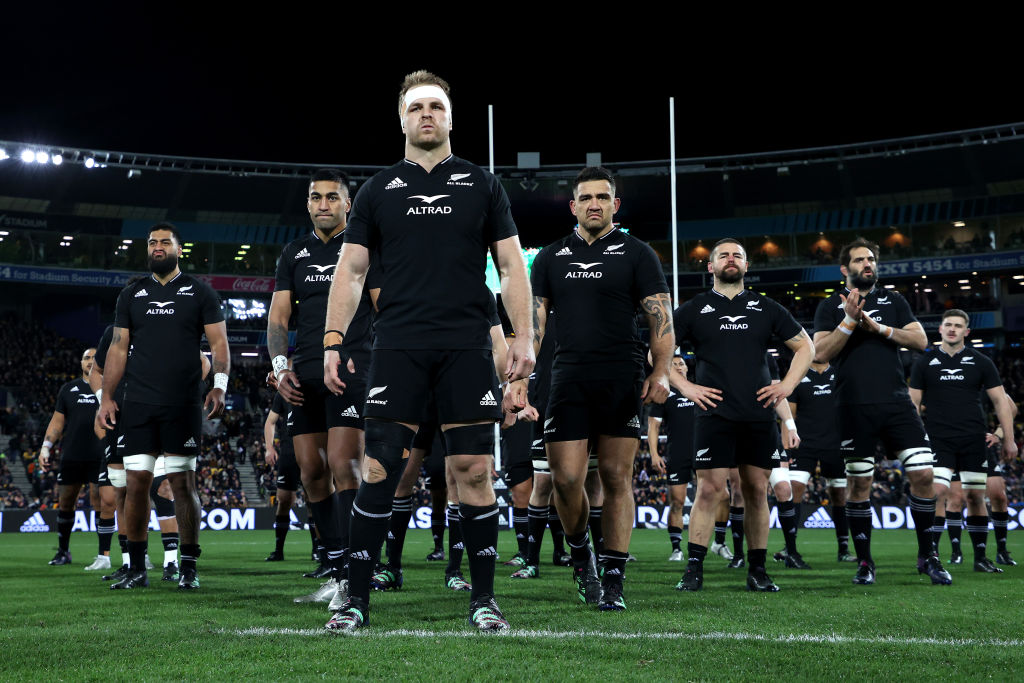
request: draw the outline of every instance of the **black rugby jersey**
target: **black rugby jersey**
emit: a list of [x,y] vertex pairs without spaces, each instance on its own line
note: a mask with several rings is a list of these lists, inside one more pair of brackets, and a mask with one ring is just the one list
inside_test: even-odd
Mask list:
[[[98,344],[94,359],[94,362],[102,373],[105,364],[106,358],[111,343],[114,326],[110,324],[105,330]],[[125,374],[115,389],[112,398],[119,406],[123,403],[125,387]],[[131,349],[129,349],[129,357],[131,353]]]
[[[314,380],[323,378],[323,341],[328,297],[343,242],[344,230],[325,243],[313,232],[288,244],[282,252],[276,272],[275,291],[290,291],[297,318],[296,348],[292,358],[295,371],[300,380]],[[356,312],[343,340],[343,349],[353,358],[358,374],[365,375],[369,365],[371,344],[372,306],[368,292],[372,284],[368,274]]]
[[452,155],[429,171],[406,159],[374,176],[357,192],[344,240],[369,248],[374,267],[379,267],[378,280],[382,289],[378,302],[374,349],[491,349],[487,299],[493,296],[485,284],[486,255],[490,244],[517,235],[508,198],[496,177],[471,163]]
[[114,326],[129,330],[132,350],[127,363],[125,397],[127,401],[156,405],[194,405],[200,402],[196,389],[201,380],[201,365],[198,352],[205,325],[224,321],[220,300],[212,288],[201,280],[182,273],[163,286],[153,277],[144,278],[126,287],[119,295]]
[[99,461],[103,453],[100,443],[93,430],[93,424],[98,406],[98,402],[87,381],[80,378],[63,385],[59,391],[56,403],[55,411],[61,413],[65,419],[61,452],[61,461]]
[[809,367],[807,373],[787,400],[797,405],[795,420],[802,447],[821,450],[835,450],[839,448],[838,413],[835,392],[835,370],[830,366],[820,373]]
[[928,434],[934,438],[946,438],[962,436],[983,435],[987,428],[986,417],[981,400],[985,390],[1002,386],[995,364],[979,350],[964,348],[951,356],[937,346],[918,356],[911,370],[909,387],[923,391],[921,402],[925,409],[923,414]]
[[[837,405],[890,403],[909,400],[903,366],[899,356],[899,346],[891,340],[864,330],[857,326],[843,348],[832,360],[836,371]],[[899,292],[875,287],[864,297],[863,314],[871,316],[874,321],[899,329],[916,321],[907,302]],[[815,332],[834,330],[845,317],[843,301],[837,291],[818,306],[814,320]],[[843,296],[848,295],[850,290],[844,287]]]
[[569,235],[546,247],[534,258],[531,271],[533,295],[548,298],[550,307],[558,311],[561,322],[558,329],[558,346],[554,357],[552,381],[643,378],[645,351],[637,321],[641,299],[669,291],[658,257],[649,245],[615,228],[589,245],[576,229]]
[[662,418],[662,424],[658,434],[667,436],[671,448],[683,445],[681,439],[689,439],[692,443],[695,414],[695,403],[681,394],[675,389],[671,387],[669,395],[664,404],[651,404],[650,417]]
[[674,319],[677,345],[689,341],[693,344],[697,360],[695,384],[721,389],[723,397],[716,407],[699,412],[698,416],[715,415],[735,421],[774,421],[774,409],[763,407],[757,400],[757,391],[771,383],[766,354],[773,337],[789,341],[803,330],[790,313],[772,299],[743,289],[732,300],[712,289],[695,297],[676,309]]
[[289,453],[294,453],[292,439],[288,432],[287,426],[288,416],[292,408],[284,399],[280,393],[275,393],[270,410],[279,415],[279,419],[275,424],[275,433],[279,441],[279,451]]

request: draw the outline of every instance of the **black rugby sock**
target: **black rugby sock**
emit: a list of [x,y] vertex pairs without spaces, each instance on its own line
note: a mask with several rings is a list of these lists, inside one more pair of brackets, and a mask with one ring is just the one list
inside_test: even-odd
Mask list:
[[112,542],[112,538],[116,528],[114,518],[100,518],[97,522],[97,530],[99,541],[99,555],[107,555],[110,551]]
[[448,564],[446,570],[446,575],[450,575],[461,570],[461,565],[464,549],[464,544],[461,524],[459,518],[459,508],[458,504],[449,504],[446,512],[449,529]]
[[146,571],[145,559],[148,545],[148,541],[127,541],[127,550],[129,558],[129,565],[132,571]]
[[714,542],[718,544],[724,544],[728,525],[728,518],[724,521],[715,520],[714,533]]
[[866,561],[873,564],[870,547],[872,524],[872,513],[869,501],[849,501],[846,506],[846,514],[849,524],[850,533],[853,539],[855,553],[859,561]]
[[847,553],[849,549],[849,525],[845,505],[834,505],[831,506],[831,515],[834,523],[839,553]]
[[[946,512],[946,526],[947,526],[951,544],[954,551],[961,551],[961,541],[963,522],[962,512],[950,512]],[[936,523],[936,527],[940,526]]]
[[570,548],[573,566],[578,567],[586,565],[591,555],[589,529],[585,526],[583,531],[576,534],[566,534],[566,540]]
[[918,557],[927,557],[933,553],[932,535],[930,531],[934,523],[936,497],[926,498],[921,498],[909,493],[908,498],[911,511],[911,515],[914,522],[919,547],[918,552]]
[[200,544],[180,544],[181,570],[193,569],[197,569],[197,561],[201,553]]
[[[937,514],[936,515],[931,530],[932,536],[933,550],[937,553],[946,525],[946,518]],[[952,529],[953,520],[950,520],[950,529]],[[958,547],[954,544],[953,548],[955,549]]]
[[797,525],[796,509],[792,500],[778,503],[778,511],[779,522],[784,535],[786,550],[791,555],[798,554],[796,545]]
[[340,523],[339,534],[340,545],[343,551],[347,551],[349,546],[351,525],[352,506],[358,490],[353,488],[335,492],[335,505],[338,510]]
[[434,552],[443,550],[444,544],[445,521],[443,516],[438,516],[432,515],[431,532],[434,545]]
[[290,519],[288,514],[275,516],[275,552],[279,553],[283,553],[283,549],[285,544],[286,538],[290,524]]
[[668,526],[668,534],[673,551],[681,550],[682,528],[678,527]]
[[531,506],[528,507],[528,541],[527,564],[533,566],[539,566],[539,560],[540,550],[544,533],[548,523],[548,516],[549,512],[547,506]]
[[604,565],[604,573],[602,579],[602,584],[607,585],[613,583],[617,583],[621,585],[623,581],[625,568],[628,556],[628,552],[605,550],[600,557]]
[[748,573],[752,573],[758,569],[765,571],[766,557],[767,553],[766,549],[750,549],[748,556]]
[[744,557],[744,507],[734,507],[730,507],[729,518],[730,524],[732,528],[732,536],[734,557]]
[[387,549],[388,565],[394,569],[400,569],[402,565],[402,556],[409,523],[412,515],[413,507],[413,495],[398,497],[393,498],[391,523],[387,538]]
[[[369,604],[370,580],[380,556],[380,550],[388,531],[391,514],[391,499],[389,495],[385,504],[374,503],[369,500],[365,501],[357,500],[352,509],[350,539],[348,556],[349,590],[350,596],[363,600],[364,604]],[[361,488],[368,485],[364,482]]]
[[593,543],[596,556],[600,556],[604,551],[602,520],[602,506],[591,506],[588,519],[588,525]]
[[966,519],[966,526],[974,551],[974,558],[976,562],[986,557],[986,549],[988,534],[988,525],[989,519],[987,515],[981,515],[977,516],[969,515]]
[[499,507],[496,501],[488,506],[474,506],[460,502],[459,511],[460,521],[468,559],[472,588],[470,598],[471,602],[481,596],[494,596],[494,578],[497,553]]
[[64,551],[68,551],[71,531],[73,527],[75,517],[73,512],[68,512],[58,511],[57,518],[58,540],[60,550]]
[[702,564],[706,556],[708,547],[689,542],[687,550],[688,559],[690,563],[697,563]]
[[311,539],[312,552],[316,555],[317,559],[319,559],[319,545],[314,517],[312,511],[307,506],[307,524]]
[[513,516],[512,514],[513,527],[516,537],[518,554],[525,558],[529,551],[528,545],[529,527],[528,508],[513,508]]
[[335,578],[340,578],[340,573],[344,563],[344,554],[341,536],[341,527],[340,502],[335,494],[331,494],[321,501],[308,503],[316,519],[320,535],[320,542],[323,549],[320,556],[321,564],[331,567]]
[[564,540],[565,538],[564,528],[554,505],[550,505],[549,510],[548,525],[551,532],[553,544],[553,548],[556,554],[561,555],[565,554]]
[[994,511],[990,512],[993,525],[993,532],[997,545],[997,552],[1007,552],[1007,535],[1009,514],[1008,511]]

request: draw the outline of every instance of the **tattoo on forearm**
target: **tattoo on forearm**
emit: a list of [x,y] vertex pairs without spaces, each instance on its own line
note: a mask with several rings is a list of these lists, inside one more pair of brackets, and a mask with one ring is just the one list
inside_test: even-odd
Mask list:
[[218,359],[215,354],[211,364],[212,366],[212,371],[214,374],[221,373],[228,373],[228,369],[229,365],[227,359]]
[[790,342],[795,343],[799,342],[804,339],[810,339],[805,330],[801,329],[800,333],[796,335],[789,340]]
[[658,294],[644,298],[641,302],[644,311],[652,320],[652,334],[661,337],[672,334],[672,319],[669,313],[669,304],[670,298],[668,293],[660,293]]
[[268,325],[267,336],[268,334],[268,350],[271,358],[281,355],[287,355],[288,345],[288,334],[287,330],[283,325],[272,323]]
[[544,301],[543,297],[535,296],[533,298],[532,317],[534,332],[534,343],[540,343],[542,332],[540,321],[540,311],[544,306]]
[[120,344],[121,340],[121,335],[119,331],[115,328],[112,334],[112,340],[111,344],[116,345]]

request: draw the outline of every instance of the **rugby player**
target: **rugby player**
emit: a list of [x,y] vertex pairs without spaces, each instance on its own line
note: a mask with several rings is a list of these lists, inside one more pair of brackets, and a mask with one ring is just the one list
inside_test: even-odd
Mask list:
[[[264,560],[270,562],[284,560],[284,547],[290,526],[290,514],[296,500],[296,493],[300,484],[301,474],[296,460],[291,438],[288,434],[288,418],[292,409],[284,400],[283,396],[278,392],[274,396],[264,424],[265,454],[264,458],[268,466],[277,468],[276,488],[275,543],[275,550]],[[317,538],[312,534],[313,554],[317,554]]]
[[[706,556],[717,507],[725,494],[730,468],[737,466],[746,509],[744,531],[749,545],[747,590],[769,592],[780,590],[765,571],[769,517],[767,503],[768,472],[781,457],[775,447],[774,407],[786,399],[804,376],[815,351],[810,338],[789,312],[772,300],[744,289],[744,276],[748,267],[745,250],[735,239],[721,239],[712,250],[708,270],[715,276],[713,289],[696,296],[675,310],[676,342],[692,341],[697,359],[695,384],[683,379],[683,394],[700,408],[695,421],[694,466],[697,471],[697,490],[691,512],[687,568],[676,589],[697,592],[703,585],[703,561]],[[788,373],[779,383],[771,383],[766,356],[772,338],[783,339],[794,354]]]
[[382,285],[366,399],[366,443],[362,482],[353,505],[349,562],[349,599],[327,624],[329,630],[353,631],[367,624],[371,575],[388,527],[393,498],[428,397],[433,395],[457,485],[460,521],[471,572],[470,622],[483,631],[509,628],[494,599],[493,577],[498,533],[498,508],[491,481],[495,424],[504,410],[522,409],[524,401],[518,392],[502,397],[492,362],[487,306],[491,295],[485,283],[485,254],[490,248],[501,277],[502,298],[517,335],[510,348],[503,378],[512,381],[527,377],[534,366],[527,272],[507,196],[495,176],[451,154],[451,100],[447,83],[426,71],[408,74],[400,91],[398,112],[405,135],[405,159],[368,180],[356,199],[331,288],[324,339],[324,382],[336,396],[350,392],[338,367],[352,362],[345,347],[372,255]]
[[100,533],[100,548],[95,562],[86,569],[109,569],[110,533],[106,534],[105,552],[103,530],[113,526],[113,509],[101,508],[98,482],[102,459],[101,445],[93,430],[93,421],[98,401],[88,382],[94,361],[96,348],[89,348],[84,351],[80,362],[82,374],[80,378],[64,384],[59,390],[54,411],[46,429],[44,440],[39,452],[39,463],[44,470],[50,467],[51,449],[64,437],[61,450],[60,465],[57,476],[58,490],[58,551],[48,564],[53,566],[71,564],[72,558],[69,548],[70,535],[74,524],[74,512],[82,486],[91,483],[90,496],[93,509],[100,513],[96,528]]
[[822,476],[826,479],[831,513],[837,541],[837,562],[855,562],[857,558],[849,553],[849,528],[846,516],[846,481],[843,461],[839,449],[838,425],[834,391],[835,387],[835,371],[828,363],[814,362],[788,400],[801,440],[799,447],[791,454],[793,462],[790,468],[790,478],[794,498],[798,503],[803,500],[808,483],[819,467]]
[[[683,526],[683,509],[685,504],[687,487],[693,479],[693,433],[694,403],[671,388],[666,403],[652,405],[648,419],[648,442],[653,469],[668,476],[670,507],[668,521],[668,533],[672,549],[668,561],[682,561],[684,557],[681,546]],[[672,360],[672,369],[686,377],[687,367],[681,355],[676,355]],[[667,438],[665,448],[661,450],[659,442],[663,430]]]
[[[166,471],[173,493],[181,540],[180,590],[199,589],[197,562],[199,555],[200,504],[195,485],[196,458],[200,447],[203,409],[210,418],[222,413],[230,365],[229,349],[220,298],[205,282],[181,272],[177,266],[182,244],[176,228],[167,222],[152,226],[147,241],[150,276],[127,286],[118,297],[113,334],[103,374],[103,394],[98,419],[107,430],[122,422],[118,445],[122,450],[127,477],[125,512],[130,566],[127,576],[110,587],[118,590],[149,586],[143,559],[148,536],[149,492],[157,455],[164,454]],[[203,333],[210,345],[215,384],[200,406],[196,389],[202,377],[202,365],[195,359]],[[123,377],[127,379],[122,407],[114,401],[115,389]]]
[[875,466],[876,447],[880,439],[890,453],[900,460],[910,486],[909,503],[918,541],[917,568],[939,586],[953,583],[932,547],[931,531],[935,515],[932,450],[922,422],[909,396],[899,353],[900,346],[922,352],[927,346],[927,336],[904,298],[895,290],[878,288],[878,245],[859,237],[840,249],[840,269],[846,280],[846,291],[834,293],[819,304],[814,320],[817,362],[834,362],[841,445],[849,489],[847,515],[859,565],[852,583],[871,586],[876,580],[875,565],[871,553],[872,512],[869,498]]
[[[917,409],[923,412],[926,428],[935,452],[934,485],[936,496],[936,509],[944,511],[947,495],[954,472],[959,475],[967,503],[966,527],[974,549],[974,571],[988,573],[1002,573],[986,555],[989,519],[985,501],[988,468],[985,439],[986,421],[981,402],[982,391],[986,393],[993,405],[1003,434],[1003,461],[1010,462],[1016,457],[1018,449],[1013,437],[1012,415],[995,364],[978,350],[967,350],[964,342],[970,332],[968,315],[960,309],[949,309],[943,313],[939,329],[941,344],[918,357],[912,367],[909,385],[910,397]],[[943,529],[935,522],[933,548],[936,548]]]
[[[286,246],[278,263],[275,288],[268,317],[268,347],[281,396],[290,406],[289,431],[311,515],[315,523],[323,550],[321,560],[332,568],[331,578],[318,590],[295,601],[330,601],[339,590],[345,595],[344,571],[350,516],[357,485],[356,471],[363,448],[363,405],[373,312],[369,286],[363,288],[344,346],[355,365],[341,369],[342,380],[349,388],[345,395],[333,396],[323,384],[323,334],[328,295],[342,246],[351,202],[346,177],[333,169],[322,169],[311,175],[306,204],[314,231]],[[294,307],[297,311],[296,346],[290,369],[288,362],[288,323]]]
[[[555,310],[560,320],[544,429],[545,444],[553,477],[556,507],[566,529],[579,599],[603,610],[625,610],[622,588],[631,532],[635,519],[632,481],[633,465],[639,444],[642,403],[663,403],[668,395],[669,366],[674,347],[668,289],[657,255],[648,245],[617,229],[612,220],[620,205],[611,173],[602,167],[587,167],[576,176],[570,208],[579,223],[571,234],[544,248],[534,259],[531,275],[534,291],[534,322],[537,348],[543,339],[548,311]],[[599,580],[590,543],[590,505],[583,489],[591,450],[596,451],[604,497],[604,576]],[[650,327],[653,372],[644,380],[644,351],[636,318],[637,309],[642,310]]]
[[[993,534],[997,543],[996,563],[1011,566],[1017,565],[1007,548],[1008,515],[1008,501],[1003,470],[998,455],[1000,442],[1005,438],[1005,433],[1001,428],[997,428],[995,432],[986,436],[986,442],[989,450],[987,480],[987,493],[990,503],[993,528]],[[1009,406],[1012,417],[1016,419],[1018,412],[1018,407],[1004,387],[1004,400]]]

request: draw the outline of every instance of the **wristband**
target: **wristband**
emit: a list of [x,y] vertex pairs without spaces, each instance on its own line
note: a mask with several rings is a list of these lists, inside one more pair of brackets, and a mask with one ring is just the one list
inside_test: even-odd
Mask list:
[[226,392],[228,384],[228,375],[225,373],[216,373],[214,376],[213,388],[222,390],[222,391]]
[[333,329],[327,329],[329,330],[325,330],[325,337],[327,335],[326,334],[335,333],[339,334],[343,339],[345,335],[342,331]]
[[787,429],[791,431],[796,431],[796,424],[794,418],[786,419],[784,423]]
[[894,333],[894,329],[887,325],[879,323],[879,333],[887,338],[891,338]]
[[334,351],[340,354],[343,350],[343,345],[339,343],[340,344],[334,344],[323,347],[325,351]]
[[[331,346],[340,346],[344,339],[344,334],[337,330],[327,330],[324,334],[324,338],[323,340],[325,349]],[[329,336],[329,335],[336,334],[340,337],[340,341],[335,344],[328,345],[327,341]]]
[[842,321],[837,328],[838,331],[843,334],[848,336],[852,335],[853,332],[857,325],[848,326],[846,320]]
[[48,451],[54,446],[53,442],[45,439],[42,445],[42,449],[46,449]]
[[284,371],[288,370],[288,360],[286,356],[282,355],[277,355],[272,360],[272,367],[275,378],[279,380],[279,375]]
[[98,403],[102,402],[103,389],[97,389],[94,393],[95,396]]

